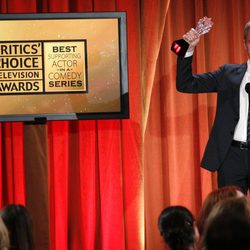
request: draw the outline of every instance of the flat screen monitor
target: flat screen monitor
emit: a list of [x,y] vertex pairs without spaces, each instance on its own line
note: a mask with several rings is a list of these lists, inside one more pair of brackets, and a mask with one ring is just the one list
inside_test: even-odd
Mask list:
[[127,62],[126,19],[126,12],[99,12],[97,13],[70,13],[36,14],[0,14],[0,21],[0,115],[0,121],[28,121],[61,120],[102,119],[129,118],[129,106]]

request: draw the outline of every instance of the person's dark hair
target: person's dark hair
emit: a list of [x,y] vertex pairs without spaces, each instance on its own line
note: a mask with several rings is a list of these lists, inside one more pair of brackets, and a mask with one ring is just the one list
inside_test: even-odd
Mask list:
[[246,42],[248,34],[248,33],[250,30],[250,21],[246,23],[244,29],[244,39]]
[[248,201],[246,197],[241,198],[233,198],[221,201],[217,204],[208,217],[207,222],[205,226],[204,233],[202,240],[202,250],[250,250],[250,209]]
[[214,207],[219,201],[239,196],[239,194],[243,194],[239,188],[235,186],[226,186],[221,188],[220,188],[209,193],[205,200],[204,201],[200,210],[199,213],[197,220],[197,226],[200,234],[202,235],[204,228],[205,223],[210,213]]
[[10,244],[10,249],[27,250],[33,250],[34,248],[33,236],[32,219],[30,214],[26,207],[22,206],[24,205],[18,205],[12,204],[4,207],[1,212],[1,216],[9,232]]
[[194,223],[194,218],[191,212],[186,208],[182,206],[171,206],[164,209],[161,213],[158,220],[158,227],[160,232],[168,246],[173,250],[186,250],[190,248],[190,246],[194,246],[196,242],[195,238]]

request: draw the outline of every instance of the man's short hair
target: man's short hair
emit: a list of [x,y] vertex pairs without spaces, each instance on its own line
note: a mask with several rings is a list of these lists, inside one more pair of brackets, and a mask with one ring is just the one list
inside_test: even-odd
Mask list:
[[244,29],[244,39],[246,42],[248,34],[248,33],[250,30],[250,21],[246,23]]

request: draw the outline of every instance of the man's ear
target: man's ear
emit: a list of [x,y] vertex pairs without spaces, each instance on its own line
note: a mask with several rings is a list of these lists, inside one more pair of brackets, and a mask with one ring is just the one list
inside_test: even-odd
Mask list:
[[250,46],[248,45],[247,44],[246,40],[244,40],[244,46],[245,50],[249,57],[250,57]]
[[248,49],[247,48],[246,41],[247,40],[243,40],[244,47],[247,52]]

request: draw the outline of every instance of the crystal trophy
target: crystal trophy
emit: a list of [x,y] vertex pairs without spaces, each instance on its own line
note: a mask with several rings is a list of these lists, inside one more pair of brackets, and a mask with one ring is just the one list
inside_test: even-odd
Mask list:
[[[171,50],[176,54],[179,56],[184,57],[189,47],[191,41],[190,41],[187,39],[183,38],[183,39],[176,40],[172,43]],[[212,27],[213,23],[211,20],[211,18],[205,17],[203,17],[203,18],[199,20],[195,29],[192,28],[192,29],[198,37],[209,32]]]

